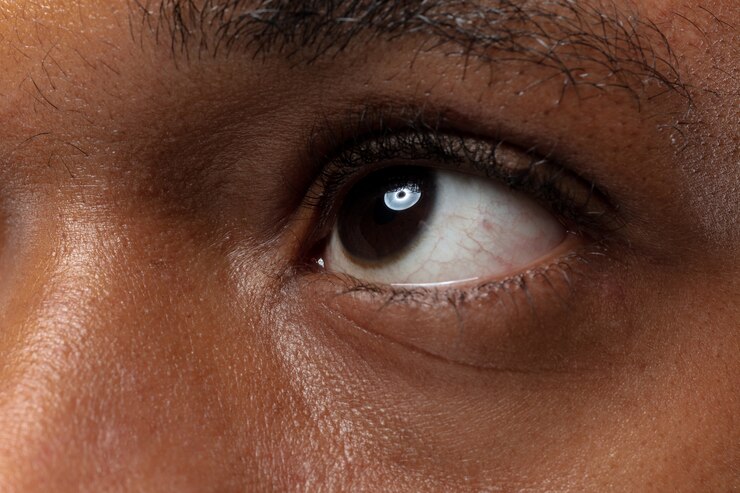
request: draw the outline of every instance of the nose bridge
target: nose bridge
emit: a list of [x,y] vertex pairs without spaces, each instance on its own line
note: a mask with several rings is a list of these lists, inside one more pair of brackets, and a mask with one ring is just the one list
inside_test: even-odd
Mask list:
[[43,361],[46,366],[52,366],[57,352],[63,352],[67,361],[79,353],[89,326],[88,320],[93,302],[104,289],[100,275],[102,251],[99,230],[94,224],[64,220],[59,221],[40,221],[34,228],[36,232],[29,235],[26,248],[15,252],[13,267],[3,279],[4,291],[0,306],[0,315],[3,329],[0,335],[0,370],[4,373],[13,372],[14,367]]
[[[104,339],[110,334],[104,327],[108,314],[104,300],[109,289],[105,272],[110,270],[106,264],[114,257],[105,245],[100,224],[76,220],[45,220],[29,238],[28,248],[15,254],[15,267],[3,280],[6,290],[0,308],[0,444],[0,491],[35,491],[49,477],[53,465],[65,456],[84,461],[76,433],[95,434],[100,431],[91,426],[96,412],[89,398],[98,384],[96,377],[102,369],[100,363],[106,360]],[[75,481],[71,476],[58,480]],[[70,214],[62,214],[57,217],[75,217]]]
[[[35,355],[43,353],[45,349],[60,344],[67,345],[70,357],[76,353],[74,349],[84,340],[96,300],[101,299],[106,289],[105,283],[106,259],[111,257],[105,245],[99,224],[66,218],[70,215],[60,214],[58,220],[39,221],[27,238],[26,247],[15,252],[12,268],[3,279],[4,289],[3,298],[0,302],[0,315],[3,325],[0,352],[27,351]],[[28,358],[0,358],[0,367],[4,372],[17,360],[26,362]]]

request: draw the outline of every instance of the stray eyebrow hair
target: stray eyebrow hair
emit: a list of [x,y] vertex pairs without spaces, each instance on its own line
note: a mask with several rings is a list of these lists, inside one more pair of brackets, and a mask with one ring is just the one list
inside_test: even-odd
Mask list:
[[669,92],[679,94],[690,102],[690,91],[681,78],[678,61],[667,38],[656,24],[612,0],[583,1],[561,0],[491,0],[487,1],[461,0],[162,0],[153,10],[139,0],[132,0],[144,15],[143,21],[159,38],[163,33],[168,37],[174,54],[191,59],[195,50],[200,57],[204,52],[216,56],[241,51],[256,57],[280,55],[300,63],[312,63],[321,58],[335,56],[346,51],[368,49],[373,41],[391,41],[416,37],[420,39],[419,51],[443,50],[448,54],[495,64],[506,62],[531,63],[556,69],[563,78],[563,88],[587,85],[602,89],[613,87],[624,88],[640,100],[650,82],[661,88],[650,94],[650,98]]

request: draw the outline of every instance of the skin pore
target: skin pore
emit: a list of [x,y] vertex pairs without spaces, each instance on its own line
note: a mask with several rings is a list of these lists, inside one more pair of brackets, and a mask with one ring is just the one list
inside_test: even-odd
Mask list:
[[[732,491],[740,489],[740,333],[740,30],[736,0],[562,1],[257,1],[0,0],[0,375],[0,491]],[[567,243],[502,275],[484,273],[475,282],[435,288],[383,285],[334,269],[325,244],[348,189],[375,169],[391,164],[420,164],[494,180],[529,196],[572,230]],[[465,271],[444,261],[438,272]]]

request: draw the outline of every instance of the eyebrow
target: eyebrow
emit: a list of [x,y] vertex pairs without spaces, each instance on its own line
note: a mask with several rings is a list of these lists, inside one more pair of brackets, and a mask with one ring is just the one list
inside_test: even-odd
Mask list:
[[678,94],[690,101],[690,91],[681,78],[678,61],[667,38],[656,24],[625,5],[620,7],[614,0],[574,1],[568,0],[531,1],[527,0],[161,0],[155,9],[133,0],[144,15],[143,22],[159,37],[167,37],[174,56],[190,59],[207,53],[216,57],[240,52],[254,56],[282,56],[297,63],[312,63],[322,58],[336,56],[346,51],[369,49],[373,41],[398,41],[416,37],[420,40],[418,50],[443,50],[449,55],[481,60],[488,63],[530,63],[553,68],[563,77],[563,87],[588,85],[602,89],[615,87],[627,90],[639,99],[651,83],[661,88],[649,94],[651,98],[667,93]]

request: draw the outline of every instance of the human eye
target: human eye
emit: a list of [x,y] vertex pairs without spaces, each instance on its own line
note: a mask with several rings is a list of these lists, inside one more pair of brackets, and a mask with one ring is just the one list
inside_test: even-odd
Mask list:
[[569,237],[568,230],[550,213],[524,194],[510,190],[500,183],[465,173],[419,166],[391,166],[362,179],[345,196],[322,257],[327,270],[352,276],[363,281],[399,286],[438,286],[477,281],[487,278],[502,278],[517,273],[558,248]]
[[499,139],[490,140],[427,129],[421,130],[403,130],[397,133],[388,132],[351,145],[325,172],[322,206],[326,217],[323,236],[314,257],[326,272],[346,275],[363,282],[400,288],[426,287],[437,288],[507,279],[547,263],[583,245],[596,221],[608,217],[606,201],[593,185],[551,162]]
[[[307,202],[313,218],[306,246],[305,293],[299,295],[319,301],[310,308],[333,325],[332,312],[353,325],[450,360],[483,367],[497,364],[493,341],[522,327],[521,334],[531,333],[532,320],[528,313],[535,311],[537,317],[555,320],[567,290],[576,279],[581,264],[591,264],[591,255],[602,255],[620,226],[618,210],[605,191],[549,154],[513,142],[500,135],[488,136],[467,132],[445,122],[413,121],[394,126],[383,122],[379,130],[360,132],[347,130],[351,137],[339,141],[336,152],[328,152],[320,178],[316,182]],[[559,333],[543,331],[544,338]]]

